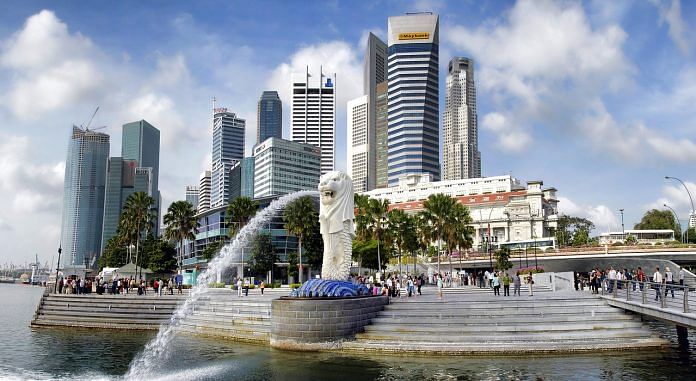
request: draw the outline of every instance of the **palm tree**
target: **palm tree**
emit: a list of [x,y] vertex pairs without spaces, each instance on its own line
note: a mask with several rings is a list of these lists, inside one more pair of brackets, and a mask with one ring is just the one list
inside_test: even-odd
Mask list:
[[459,254],[460,268],[461,266],[461,249],[471,247],[473,240],[472,235],[474,234],[471,226],[472,220],[468,208],[460,203],[455,201],[452,211],[450,215],[450,220],[447,224],[445,230],[445,241],[446,241],[450,258],[450,269],[451,267],[451,257],[453,248],[459,248]]
[[[416,233],[416,245],[423,255],[426,254],[429,246],[432,241],[432,235],[430,227],[429,222],[426,218],[425,213],[422,211],[414,216],[413,220]],[[414,254],[414,259],[417,260],[417,258]],[[414,269],[416,268],[415,261],[414,263]]]
[[[231,239],[238,234],[238,233],[256,213],[258,209],[258,202],[254,201],[250,198],[245,196],[241,196],[233,200],[228,206],[226,213],[226,221],[228,228],[228,235]],[[242,276],[244,276],[244,268],[245,264],[244,255],[244,247],[241,247]]]
[[438,255],[438,274],[440,271],[440,259],[441,241],[446,238],[447,223],[451,221],[451,215],[457,200],[442,193],[431,195],[423,203],[424,210],[422,212],[424,217],[431,229],[431,238],[437,240],[438,248],[437,257]]
[[150,234],[156,221],[157,217],[156,211],[154,207],[156,200],[145,192],[135,192],[126,199],[121,219],[131,220],[121,225],[127,229],[132,229],[129,231],[124,231],[125,235],[130,237],[135,236],[136,248],[136,258],[135,258],[136,272],[138,267],[139,249],[141,237],[141,233],[144,231],[146,235]]
[[388,214],[387,220],[389,232],[398,251],[399,267],[399,273],[402,273],[402,266],[401,259],[402,253],[409,235],[413,228],[411,218],[402,209],[392,209]]
[[196,211],[192,204],[187,201],[176,201],[170,205],[164,217],[165,230],[164,235],[166,239],[179,242],[178,265],[179,269],[181,269],[183,259],[184,251],[183,243],[185,239],[191,240],[195,240],[195,235],[198,231],[198,222],[196,216]]
[[371,223],[371,217],[369,211],[369,196],[355,193],[354,198],[355,208],[357,209],[357,213],[355,215],[355,219],[356,237],[361,240],[366,241],[371,239],[370,234],[369,228]]
[[290,233],[298,237],[299,273],[299,283],[303,283],[302,258],[302,240],[316,224],[318,216],[313,199],[309,196],[305,196],[297,199],[286,206],[283,217],[285,223],[284,228]]
[[383,223],[386,218],[386,214],[388,210],[389,204],[389,200],[369,199],[367,207],[370,224],[368,230],[370,236],[378,241],[377,251],[378,257],[378,272],[381,273],[381,258],[380,247],[384,242],[382,241],[389,241],[389,237],[384,233],[387,233],[386,229]]

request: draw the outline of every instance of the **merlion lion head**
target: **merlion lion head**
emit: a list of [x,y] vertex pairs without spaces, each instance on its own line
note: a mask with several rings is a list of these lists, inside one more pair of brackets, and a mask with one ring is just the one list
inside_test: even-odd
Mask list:
[[[342,172],[336,171],[331,171],[323,175],[318,186],[321,201],[320,208],[320,219],[331,224],[342,225],[344,220],[354,220],[354,192],[352,180],[349,176]],[[335,228],[329,228],[331,231]]]

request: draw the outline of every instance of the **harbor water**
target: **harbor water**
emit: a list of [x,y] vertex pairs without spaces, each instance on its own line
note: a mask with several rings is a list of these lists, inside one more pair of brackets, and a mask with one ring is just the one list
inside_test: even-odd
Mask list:
[[[166,380],[436,380],[696,380],[696,332],[690,331],[689,346],[678,346],[674,326],[651,322],[651,327],[662,336],[669,339],[672,345],[664,350],[584,353],[514,357],[400,356],[392,354],[354,354],[273,351],[267,345],[253,345],[178,334],[163,350],[168,352],[157,378]],[[40,287],[2,284],[0,288],[0,335],[3,344],[0,348],[0,380],[119,380],[124,378],[132,361],[154,336],[155,332],[133,332],[79,329],[33,329],[28,326],[43,291]]]

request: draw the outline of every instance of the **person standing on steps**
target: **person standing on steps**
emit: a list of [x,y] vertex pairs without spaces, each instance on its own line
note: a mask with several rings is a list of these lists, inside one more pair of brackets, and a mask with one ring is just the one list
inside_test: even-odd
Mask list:
[[502,281],[504,292],[504,296],[510,296],[509,292],[510,290],[510,284],[512,280],[508,274],[507,272],[503,275]]
[[685,272],[685,271],[681,265],[679,268],[678,278],[680,286],[684,286]]
[[528,293],[530,297],[533,296],[533,283],[534,285],[533,275],[531,271],[530,271],[528,276],[526,278],[526,282],[528,286]]
[[238,278],[236,284],[237,289],[238,293],[238,297],[241,297],[242,295],[242,282],[241,278]]
[[491,281],[492,287],[493,285],[494,295],[500,296],[499,289],[500,291],[500,279],[497,273],[493,273]]
[[261,294],[264,295],[265,284],[262,280],[259,286],[260,290],[261,290]]
[[672,298],[674,298],[674,289],[673,284],[674,286],[674,276],[669,267],[666,267],[666,271],[664,275],[666,285],[665,292],[665,296],[666,298],[667,294],[669,290],[671,293]]
[[517,271],[515,276],[513,278],[513,296],[520,296],[521,294],[521,280],[519,271]]

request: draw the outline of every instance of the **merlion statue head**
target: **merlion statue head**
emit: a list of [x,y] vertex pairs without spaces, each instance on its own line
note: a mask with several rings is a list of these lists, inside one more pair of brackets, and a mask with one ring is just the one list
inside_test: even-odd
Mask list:
[[347,220],[352,222],[354,218],[354,190],[352,180],[349,176],[342,172],[338,171],[332,171],[324,174],[321,178],[318,187],[321,201],[320,206],[320,216],[321,230],[322,234],[338,232],[343,229],[343,222]]

